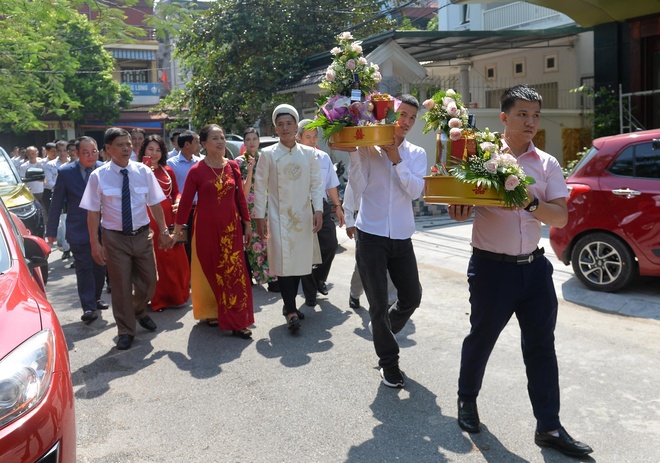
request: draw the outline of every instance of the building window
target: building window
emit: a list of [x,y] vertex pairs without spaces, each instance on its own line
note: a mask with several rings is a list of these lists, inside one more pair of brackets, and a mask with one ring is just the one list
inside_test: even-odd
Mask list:
[[461,24],[465,24],[470,22],[469,9],[469,5],[465,4],[466,5],[462,5],[462,13],[461,18],[462,16]]
[[150,82],[148,78],[149,73],[149,69],[131,68],[124,68],[120,71],[121,79],[121,83],[146,83]]
[[526,73],[525,58],[517,58],[513,60],[513,76],[516,77],[525,77]]
[[485,77],[487,81],[492,81],[496,80],[497,75],[496,70],[496,64],[489,64],[485,66]]
[[544,72],[558,72],[558,52],[548,54],[544,55]]

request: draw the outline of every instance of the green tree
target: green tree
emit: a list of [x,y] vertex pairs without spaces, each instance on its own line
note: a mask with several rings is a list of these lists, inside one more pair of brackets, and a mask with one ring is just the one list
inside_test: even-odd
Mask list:
[[305,58],[328,50],[336,44],[335,36],[343,31],[351,31],[355,37],[362,38],[391,28],[393,23],[383,12],[384,5],[393,3],[382,1],[352,2],[340,0],[255,0],[250,1],[218,0],[187,29],[181,31],[175,52],[190,78],[185,90],[172,92],[161,104],[161,108],[190,119],[193,125],[198,127],[214,121],[232,130],[250,125],[256,120],[267,116],[274,105],[285,100],[286,96],[275,94],[282,82],[301,77],[306,71]]
[[[132,41],[146,34],[144,28],[127,26],[124,22],[125,15],[121,8],[134,6],[139,0],[123,0],[90,2],[86,0],[1,0],[0,5],[0,123],[0,129],[20,132],[43,129],[43,120],[49,118],[69,119],[81,121],[89,114],[110,123],[118,118],[120,110],[128,107],[132,98],[130,90],[111,79],[115,61],[103,47],[103,43]],[[149,24],[163,34],[173,31],[173,26],[167,19],[153,16]],[[175,5],[162,7],[163,13],[182,21],[188,16],[175,14],[182,9]],[[91,18],[78,11],[86,11]]]
[[70,47],[70,54],[79,64],[77,72],[67,75],[64,81],[64,88],[68,89],[70,97],[78,102],[79,106],[70,109],[67,114],[68,118],[78,122],[90,119],[105,121],[111,123],[118,119],[121,110],[129,107],[133,97],[129,87],[113,80],[112,73],[114,66],[114,60],[111,54],[103,48],[103,37],[93,31],[93,25],[82,16],[74,18],[64,26],[64,38]]
[[431,31],[438,31],[439,29],[439,21],[437,13],[428,23],[426,29],[426,30]]
[[619,101],[618,96],[618,92],[609,86],[602,86],[597,89],[589,86],[582,86],[568,91],[571,93],[581,93],[594,100],[594,108],[593,112],[590,116],[593,127],[594,138],[612,135],[620,133]]

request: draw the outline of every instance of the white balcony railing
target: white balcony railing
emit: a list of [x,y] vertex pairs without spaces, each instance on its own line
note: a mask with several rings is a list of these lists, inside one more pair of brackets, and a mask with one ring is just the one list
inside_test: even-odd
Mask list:
[[557,20],[561,18],[561,14],[554,10],[520,1],[483,11],[483,30],[492,30],[513,29],[522,27],[538,21],[545,21],[550,19]]

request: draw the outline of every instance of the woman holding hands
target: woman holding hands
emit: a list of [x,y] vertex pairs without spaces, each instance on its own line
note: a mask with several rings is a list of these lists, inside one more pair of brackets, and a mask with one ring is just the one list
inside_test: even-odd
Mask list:
[[[161,311],[168,307],[174,307],[183,305],[188,301],[190,294],[190,272],[187,263],[187,257],[183,246],[176,246],[165,251],[155,244],[154,248],[158,276],[154,295],[151,300],[151,310],[156,311]],[[167,159],[166,145],[161,137],[157,135],[149,135],[138,150],[138,160],[150,166],[166,198],[161,204],[166,223],[169,227],[173,224],[179,201],[180,195],[174,172],[166,163]],[[157,224],[150,212],[150,226],[156,235],[160,232]]]
[[175,241],[180,235],[182,227],[187,221],[193,199],[197,194],[197,205],[194,215],[194,223],[191,247],[192,252],[191,265],[193,313],[196,320],[205,319],[209,325],[232,331],[233,335],[249,340],[253,332],[248,327],[254,323],[253,304],[250,280],[245,259],[244,246],[249,246],[252,238],[251,222],[240,172],[235,161],[226,159],[226,140],[224,130],[216,124],[207,124],[199,133],[200,141],[206,152],[206,157],[191,168],[186,180],[176,219],[174,233]]

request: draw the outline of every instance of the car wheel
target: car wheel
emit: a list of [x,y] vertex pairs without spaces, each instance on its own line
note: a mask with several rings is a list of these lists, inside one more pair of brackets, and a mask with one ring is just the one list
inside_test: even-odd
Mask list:
[[593,233],[579,239],[572,250],[571,259],[573,269],[575,274],[581,282],[589,288],[595,290],[609,292],[615,292],[627,286],[636,276],[638,272],[636,262],[633,254],[626,244],[620,239],[604,233]]

